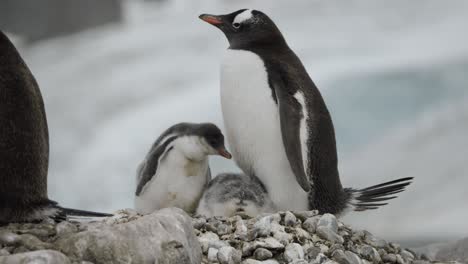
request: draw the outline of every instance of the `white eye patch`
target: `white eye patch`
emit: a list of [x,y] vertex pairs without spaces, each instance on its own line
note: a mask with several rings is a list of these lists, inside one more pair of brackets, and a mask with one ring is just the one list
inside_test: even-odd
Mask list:
[[252,9],[248,9],[244,11],[236,16],[233,21],[233,24],[238,23],[240,24],[241,23],[252,18],[253,14],[252,13],[253,10]]

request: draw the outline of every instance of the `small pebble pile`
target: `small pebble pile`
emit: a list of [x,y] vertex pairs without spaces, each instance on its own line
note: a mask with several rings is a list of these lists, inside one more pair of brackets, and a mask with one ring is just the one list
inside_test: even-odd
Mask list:
[[346,264],[391,263],[403,264],[408,263],[431,263],[425,258],[408,249],[402,249],[398,244],[388,243],[384,240],[375,237],[367,231],[354,231],[349,227],[338,221],[335,216],[330,214],[318,215],[316,211],[307,211],[303,212],[281,212],[249,219],[244,219],[239,216],[228,218],[218,217],[207,219],[200,217],[194,218],[193,224],[202,247],[203,257],[203,263],[238,264],[281,264],[285,263],[302,264],[331,264],[335,263]]
[[411,263],[421,264],[436,263],[408,249],[403,249],[395,243],[389,243],[374,236],[369,232],[360,230],[356,231],[340,222],[331,214],[318,215],[316,211],[294,212],[282,212],[250,218],[238,216],[227,218],[220,217],[206,218],[197,216],[191,217],[179,209],[167,208],[146,216],[138,215],[134,210],[120,210],[113,216],[99,221],[83,223],[72,222],[28,224],[12,224],[0,227],[0,264],[25,263],[64,264],[137,263],[164,264],[168,263],[187,264],[212,263],[225,264],[318,264],[322,263],[331,264],[338,263],[343,264],[394,263],[398,264]]

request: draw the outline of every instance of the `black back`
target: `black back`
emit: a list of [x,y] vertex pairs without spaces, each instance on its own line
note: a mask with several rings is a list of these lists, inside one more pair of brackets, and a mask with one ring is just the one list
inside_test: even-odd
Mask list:
[[36,80],[13,45],[4,33],[0,31],[0,180],[0,221],[6,221],[22,216],[10,215],[14,212],[26,211],[30,208],[34,208],[50,202],[47,197],[47,181],[49,150],[49,143],[47,123],[43,100]]

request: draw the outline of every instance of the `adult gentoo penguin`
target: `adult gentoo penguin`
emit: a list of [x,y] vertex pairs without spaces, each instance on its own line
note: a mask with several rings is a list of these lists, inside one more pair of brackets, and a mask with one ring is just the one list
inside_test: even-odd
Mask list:
[[257,176],[265,185],[273,201],[280,210],[298,210],[317,209],[322,213],[331,213],[338,214],[347,209],[361,210],[372,209],[384,205],[383,201],[395,198],[392,194],[402,191],[410,182],[412,178],[405,178],[360,190],[343,188],[339,179],[337,153],[333,123],[322,96],[309,76],[298,57],[289,47],[280,31],[269,17],[260,11],[248,9],[244,9],[225,15],[201,15],[200,18],[220,29],[228,39],[229,45],[221,66],[221,102],[227,137],[235,161],[246,174]]
[[147,214],[166,207],[178,207],[190,213],[194,212],[205,188],[211,178],[208,160],[208,155],[220,155],[230,160],[231,155],[224,146],[224,136],[216,125],[209,123],[196,124],[192,123],[180,123],[171,127],[161,134],[151,148],[146,157],[137,170],[137,186],[135,195],[135,208],[139,213]]
[[244,174],[224,173],[217,176],[210,181],[200,201],[197,209],[197,213],[206,217],[222,216],[229,217],[236,215],[242,215],[251,217],[255,217],[260,214],[265,213],[271,213],[277,211],[261,181],[256,176],[248,176]]
[[106,214],[63,208],[58,206],[57,202],[48,199],[47,190],[47,180],[49,153],[49,142],[47,122],[44,105],[38,85],[34,77],[11,42],[4,33],[0,31],[0,224],[15,222],[26,222],[39,221],[47,219],[64,220],[67,215],[86,216],[108,216]]

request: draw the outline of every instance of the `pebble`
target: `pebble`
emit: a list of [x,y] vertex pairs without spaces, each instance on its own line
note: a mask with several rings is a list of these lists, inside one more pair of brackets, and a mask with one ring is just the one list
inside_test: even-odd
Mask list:
[[218,252],[217,253],[217,257],[220,264],[237,264],[241,263],[242,254],[237,250],[234,248],[229,246],[225,246],[225,247],[220,248]]
[[325,214],[321,216],[317,224],[317,228],[321,227],[321,226],[325,227],[335,233],[339,232],[338,231],[338,225],[337,220],[335,216],[331,214]]
[[331,229],[330,229],[326,226],[318,226],[316,231],[319,237],[320,237],[326,240],[330,241],[334,243],[338,243],[342,244],[344,241],[344,239]]
[[316,228],[320,217],[316,216],[314,217],[308,218],[303,222],[302,227],[310,233],[312,233],[312,234],[316,232]]
[[391,253],[389,254],[387,254],[383,255],[382,259],[384,262],[388,262],[395,263],[397,260],[397,258],[395,254]]
[[243,219],[239,217],[239,218],[236,223],[235,228],[236,226],[235,234],[234,232],[235,237],[241,240],[247,240],[248,236],[247,237],[248,231],[248,230],[244,220]]
[[288,211],[286,211],[284,217],[284,225],[287,226],[291,226],[291,227],[296,225],[297,221],[296,216],[292,213]]
[[75,225],[67,221],[63,221],[63,222],[58,223],[55,228],[55,231],[57,235],[62,236],[66,234],[70,234],[78,232],[78,227]]
[[315,246],[312,244],[307,244],[303,246],[303,248],[305,255],[305,259],[310,260],[314,259],[321,253],[321,249],[320,248]]
[[6,231],[1,230],[3,231],[0,231],[0,244],[2,244],[8,246],[12,246],[17,244],[20,243],[21,238],[20,236],[16,234],[5,230]]
[[256,260],[265,260],[269,259],[273,257],[273,253],[270,251],[266,249],[262,248],[258,248],[254,251],[253,255]]
[[203,228],[204,227],[206,223],[206,219],[204,218],[194,218],[192,222],[194,228],[199,230]]
[[216,262],[218,261],[217,254],[219,250],[214,248],[209,248],[208,251],[207,258],[209,262]]
[[3,248],[1,249],[0,250],[0,256],[5,256],[10,255],[10,252],[4,248]]
[[293,212],[295,216],[303,222],[307,219],[315,216],[318,215],[318,211],[316,210],[313,210],[309,211],[299,211]]
[[285,247],[284,255],[284,259],[288,262],[291,262],[295,260],[299,260],[304,259],[304,253],[303,249],[301,245],[297,243],[291,243]]
[[314,264],[320,264],[324,263],[329,260],[327,256],[322,253],[318,254],[314,261],[311,262]]
[[380,255],[375,248],[372,247],[367,245],[364,245],[360,250],[360,254],[365,258],[368,260],[373,261],[377,263],[381,262],[381,258]]
[[336,250],[332,255],[333,260],[341,264],[361,264],[362,262],[358,256],[354,253],[350,251]]
[[269,236],[272,231],[272,224],[273,222],[278,223],[280,222],[281,218],[279,214],[274,214],[266,216],[265,216],[261,218],[253,225],[253,229],[256,234],[261,237],[265,237]]
[[402,250],[400,254],[406,261],[410,261],[414,260],[415,256],[410,252],[406,250]]

